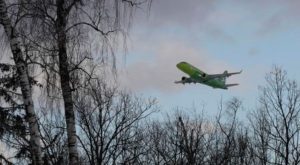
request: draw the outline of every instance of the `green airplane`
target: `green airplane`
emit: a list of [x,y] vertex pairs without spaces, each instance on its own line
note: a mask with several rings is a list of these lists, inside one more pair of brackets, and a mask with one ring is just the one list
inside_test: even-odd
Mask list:
[[183,83],[181,84],[190,83],[199,83],[207,85],[213,87],[213,88],[228,89],[228,87],[239,85],[240,84],[226,84],[226,78],[232,75],[237,74],[239,74],[243,71],[237,72],[229,73],[226,71],[225,70],[223,74],[207,74],[199,69],[186,62],[181,62],[176,65],[178,69],[179,69],[190,76],[191,77],[181,77],[183,78],[179,81],[175,81],[175,83]]

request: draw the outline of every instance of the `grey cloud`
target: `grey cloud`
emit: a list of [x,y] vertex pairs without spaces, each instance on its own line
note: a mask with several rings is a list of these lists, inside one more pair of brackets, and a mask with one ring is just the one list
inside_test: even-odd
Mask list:
[[217,10],[218,1],[214,0],[188,0],[184,1],[180,0],[158,0],[153,2],[152,8],[150,14],[150,19],[139,20],[135,27],[135,30],[144,29],[142,30],[147,30],[152,34],[162,29],[166,31],[170,31],[176,29],[180,30],[185,31],[185,33],[193,35],[201,33],[211,38],[222,42],[231,43],[235,42],[234,37],[226,33],[222,27],[226,25],[234,23],[236,19],[240,19],[240,16],[225,10]]
[[300,4],[300,1],[296,0],[257,0],[245,1],[233,0],[234,2],[238,4],[245,9],[246,9],[251,12],[251,15],[257,18],[256,22],[258,25],[258,29],[256,33],[258,36],[262,36],[279,31],[279,30],[283,30],[290,27],[294,27],[298,25],[299,25],[298,21],[300,17],[300,12],[299,8]]
[[154,0],[151,7],[149,18],[145,19],[145,15],[144,11],[140,12],[137,16],[135,20],[135,27],[140,28],[147,28],[153,30],[151,31],[161,28],[170,29],[168,28],[175,28],[173,27],[185,29],[187,31],[191,31],[196,32],[200,29],[204,28],[209,24],[209,20],[211,16],[216,10],[215,8],[218,1],[214,0],[183,0],[185,1],[179,0]]
[[190,26],[203,22],[210,14],[210,13],[214,11],[215,2],[217,1],[213,0],[184,0],[186,1],[178,0],[156,0],[158,1],[153,1],[153,3],[151,13],[152,19],[153,17],[152,23],[159,26],[164,25],[172,25],[176,24],[177,25]]
[[235,43],[236,41],[234,37],[230,35],[225,33],[224,31],[219,28],[214,27],[210,27],[206,29],[205,30],[206,34],[209,34],[211,38],[212,38],[217,41],[222,41],[228,43]]
[[137,27],[140,28],[147,28],[153,31],[162,27],[166,29],[177,27],[181,28],[191,33],[196,33],[201,31],[208,35],[214,39],[230,42],[234,41],[234,36],[227,34],[224,30],[224,26],[229,25],[237,25],[242,24],[247,25],[247,21],[251,21],[255,28],[252,33],[261,36],[289,27],[297,25],[300,15],[299,5],[300,7],[300,1],[294,0],[253,0],[249,1],[231,0],[225,2],[237,10],[229,10],[228,7],[223,8],[224,3],[214,0],[157,0],[153,2],[150,14],[150,19],[143,20]]

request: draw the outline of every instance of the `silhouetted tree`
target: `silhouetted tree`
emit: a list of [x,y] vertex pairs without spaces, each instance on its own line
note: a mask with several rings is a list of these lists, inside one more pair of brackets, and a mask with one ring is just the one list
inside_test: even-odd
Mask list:
[[44,100],[47,100],[47,98],[41,98],[39,99],[40,103],[40,106],[38,115],[39,117],[39,122],[42,142],[43,144],[44,158],[43,156],[44,162],[44,164],[52,165],[56,165],[69,164],[68,157],[68,153],[67,138],[65,132],[66,132],[64,118],[62,114],[62,110],[59,106],[58,109],[53,109],[53,107],[46,104],[48,103]]
[[260,102],[260,107],[253,116],[252,123],[254,131],[254,138],[257,139],[255,147],[256,154],[262,164],[299,164],[300,148],[299,144],[300,132],[299,114],[300,110],[300,91],[296,81],[290,80],[287,77],[286,71],[278,67],[275,67],[266,77],[267,86],[263,87],[260,87],[261,91]]
[[84,90],[76,92],[75,107],[78,113],[78,117],[77,117],[79,129],[79,134],[78,136],[80,147],[86,158],[86,162],[90,164],[142,164],[142,160],[140,158],[144,153],[143,135],[144,131],[142,121],[145,118],[155,111],[155,105],[156,103],[154,99],[145,100],[128,93],[121,91],[115,87],[108,86],[108,84],[98,79],[94,79],[89,82],[88,87]]
[[201,115],[195,115],[192,117],[190,117],[182,111],[178,112],[172,117],[168,117],[167,121],[154,122],[148,127],[149,133],[149,137],[150,139],[148,143],[149,152],[147,157],[151,160],[151,164],[207,164],[209,160],[209,156],[213,138],[212,138],[211,134],[213,131],[213,125]]
[[249,139],[247,128],[242,126],[242,123],[238,120],[237,115],[238,111],[241,109],[242,103],[239,99],[233,98],[225,104],[221,102],[219,108],[220,112],[217,117],[214,132],[212,133],[213,139],[213,145],[210,152],[211,152],[210,160],[209,164],[249,164],[251,159],[249,152],[249,148],[250,144]]
[[[21,9],[23,7],[19,7],[15,10],[13,10],[10,16],[8,12],[9,10],[4,0],[0,0],[0,23],[4,28],[4,33],[5,33],[10,46],[15,66],[13,66],[6,64],[1,63],[1,72],[14,72],[13,69],[15,69],[15,73],[8,75],[4,75],[1,79],[0,86],[1,84],[0,92],[0,96],[3,96],[5,100],[12,104],[12,106],[17,106],[21,105],[25,110],[25,119],[29,125],[30,141],[29,143],[30,147],[28,148],[31,154],[32,162],[34,164],[42,164],[42,154],[40,141],[40,137],[37,118],[34,110],[34,106],[32,96],[32,84],[30,81],[30,79],[28,67],[21,41],[20,35],[18,29],[18,22],[24,14]],[[21,115],[14,116],[12,115],[8,116],[8,114],[13,114],[10,112],[1,112],[2,118],[6,119],[10,118],[14,118],[14,125],[18,125],[23,122],[18,122],[18,120],[21,120]],[[22,103],[18,103],[13,97],[22,95]],[[19,89],[20,87],[21,93],[16,92],[18,87]],[[14,23],[11,18],[15,19]]]
[[270,139],[270,135],[267,130],[270,130],[270,124],[266,116],[266,112],[261,109],[260,109],[250,114],[249,119],[251,126],[252,133],[251,142],[252,145],[251,148],[253,152],[254,156],[253,163],[256,164],[260,164],[264,165],[268,164],[269,161],[270,163],[270,152],[269,147]]
[[130,23],[130,19],[134,10],[138,7],[152,1],[150,0],[139,0],[135,1],[127,0],[104,1],[92,0],[88,1],[76,0],[51,0],[47,1],[41,0],[32,0],[24,2],[24,12],[31,16],[35,28],[29,32],[25,34],[26,37],[38,51],[40,56],[40,60],[33,60],[32,62],[40,65],[47,74],[48,83],[54,86],[60,85],[61,92],[63,99],[66,122],[68,142],[70,164],[77,164],[78,160],[78,155],[76,138],[75,119],[73,92],[78,86],[72,86],[72,74],[75,72],[87,73],[83,65],[87,59],[91,59],[91,56],[85,55],[82,49],[86,43],[89,33],[96,32],[98,33],[100,49],[96,57],[105,60],[104,56],[99,57],[99,55],[110,55],[114,58],[114,51],[120,35],[126,36],[126,29]]

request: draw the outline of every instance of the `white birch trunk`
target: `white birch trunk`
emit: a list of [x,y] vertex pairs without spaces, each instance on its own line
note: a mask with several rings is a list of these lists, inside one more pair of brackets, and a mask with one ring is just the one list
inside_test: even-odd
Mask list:
[[31,86],[29,81],[28,68],[25,61],[24,62],[23,52],[22,52],[17,30],[13,28],[10,18],[8,16],[6,8],[6,4],[4,0],[0,0],[0,24],[2,24],[10,44],[11,49],[13,56],[13,58],[17,68],[17,72],[20,77],[20,85],[22,93],[26,114],[26,119],[29,124],[30,140],[30,147],[32,158],[32,163],[35,165],[43,164],[42,154],[41,147],[41,141],[40,134],[38,126],[37,119],[34,109]]

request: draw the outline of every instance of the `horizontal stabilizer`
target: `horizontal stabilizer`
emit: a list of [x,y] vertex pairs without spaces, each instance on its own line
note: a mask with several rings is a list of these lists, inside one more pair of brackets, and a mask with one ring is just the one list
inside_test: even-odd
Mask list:
[[[226,75],[226,77],[232,76],[233,75],[242,73],[242,69],[241,71],[237,72],[228,73],[228,71],[224,71],[224,73],[222,74]],[[230,84],[229,83],[229,85],[230,85]]]
[[225,84],[226,88],[229,87],[236,86],[240,84]]

